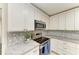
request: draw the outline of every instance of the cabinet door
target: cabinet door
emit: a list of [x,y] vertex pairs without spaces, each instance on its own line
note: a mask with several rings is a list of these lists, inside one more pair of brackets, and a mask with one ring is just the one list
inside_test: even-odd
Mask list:
[[76,44],[77,48],[77,55],[79,55],[79,44]]
[[35,14],[34,19],[37,20],[41,21],[42,20],[41,17],[42,19],[41,14],[40,10],[39,10],[36,8],[34,8],[34,16]]
[[50,29],[53,30],[58,30],[58,24],[59,18],[58,20],[58,15],[56,15],[51,17],[50,18]]
[[25,29],[30,30],[34,30],[34,10],[31,5],[26,4],[24,8],[25,13],[24,17],[25,25]]
[[37,47],[27,53],[24,55],[39,55],[39,47]]
[[64,41],[63,46],[63,51],[65,51],[65,54],[68,55],[76,55],[77,53],[77,47],[75,43],[69,42]]
[[49,17],[47,17],[46,19],[45,17],[46,29],[47,30],[49,30]]
[[74,30],[74,10],[69,10],[71,11],[67,11],[66,14],[66,30]]
[[75,30],[79,30],[79,8],[76,8],[75,11]]
[[63,48],[63,41],[58,39],[57,42],[57,47],[56,51],[58,54],[62,54]]
[[64,55],[74,55],[79,54],[79,45],[71,42],[65,41],[60,40],[51,38],[51,51],[54,51],[59,54]]
[[65,13],[61,13],[60,15],[59,13],[59,22],[58,29],[61,30],[65,30]]
[[[17,31],[25,29],[24,28],[24,13],[23,15],[24,8],[24,4],[15,3],[13,4],[8,4],[8,29],[9,31],[13,31],[17,30]],[[13,29],[15,30],[12,30]]]
[[50,40],[51,44],[50,42],[50,48],[51,46],[50,50],[53,51],[57,52],[58,43],[57,39],[51,38]]

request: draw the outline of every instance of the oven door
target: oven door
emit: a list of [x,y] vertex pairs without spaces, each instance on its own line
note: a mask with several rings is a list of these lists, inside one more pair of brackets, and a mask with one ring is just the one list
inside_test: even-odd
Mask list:
[[40,53],[42,55],[48,55],[50,51],[50,44],[48,40],[46,43],[41,46]]

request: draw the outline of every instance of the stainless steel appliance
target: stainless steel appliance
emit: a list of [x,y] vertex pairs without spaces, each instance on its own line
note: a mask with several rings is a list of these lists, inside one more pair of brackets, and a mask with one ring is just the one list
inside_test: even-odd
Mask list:
[[35,25],[34,23],[35,27],[35,30],[39,29],[37,30],[41,29],[45,29],[46,27],[46,23],[41,21],[35,20],[34,19]]
[[48,40],[44,42],[40,47],[40,54],[43,55],[48,55],[50,51],[50,41]]
[[39,43],[40,45],[39,53],[40,52],[39,54],[42,55],[48,55],[50,52],[50,42],[49,38],[43,37],[42,38],[42,33],[36,33],[36,35],[33,40]]

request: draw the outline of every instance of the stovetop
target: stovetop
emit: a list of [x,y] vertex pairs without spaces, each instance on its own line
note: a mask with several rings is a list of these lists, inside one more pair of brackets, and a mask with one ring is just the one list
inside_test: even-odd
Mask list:
[[45,37],[39,37],[41,38],[32,39],[35,41],[41,44],[46,41],[50,39]]

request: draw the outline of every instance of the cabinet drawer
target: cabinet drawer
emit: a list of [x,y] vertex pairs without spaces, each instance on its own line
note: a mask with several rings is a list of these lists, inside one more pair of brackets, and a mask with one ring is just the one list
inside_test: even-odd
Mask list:
[[28,55],[39,55],[39,47],[37,47],[27,53],[25,54]]
[[63,42],[63,46],[65,47],[69,47],[74,48],[76,47],[76,44],[71,42]]

